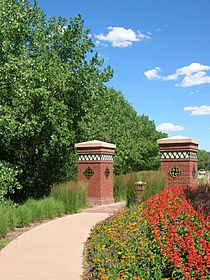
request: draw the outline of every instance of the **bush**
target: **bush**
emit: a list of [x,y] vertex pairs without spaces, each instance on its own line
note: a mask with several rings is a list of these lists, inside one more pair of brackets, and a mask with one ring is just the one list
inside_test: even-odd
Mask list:
[[20,170],[15,166],[4,161],[0,161],[0,203],[5,200],[5,197],[6,195],[14,193],[15,189],[21,189],[21,185],[18,183],[18,179],[17,178],[20,173]]
[[202,210],[204,213],[205,218],[206,218],[210,217],[210,183],[204,181],[202,184],[198,184],[200,185],[196,188],[186,188],[185,191],[186,196],[189,200],[191,204],[196,211]]
[[64,205],[65,211],[67,213],[74,213],[78,212],[79,209],[84,208],[87,206],[87,191],[86,186],[82,183],[74,181],[67,181],[69,182],[65,182],[53,185],[51,191],[51,196],[58,200],[62,201]]

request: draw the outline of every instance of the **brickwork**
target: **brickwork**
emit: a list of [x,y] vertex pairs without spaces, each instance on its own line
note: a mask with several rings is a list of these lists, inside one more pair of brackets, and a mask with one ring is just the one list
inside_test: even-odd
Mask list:
[[171,137],[157,140],[160,147],[161,159],[161,167],[162,171],[166,174],[167,180],[167,186],[197,186],[198,166],[197,152],[198,150],[198,142],[195,140],[190,138],[184,137]]
[[115,150],[115,145],[95,140],[93,141],[81,143],[75,145],[78,153],[78,179],[86,184],[88,189],[88,200],[91,205],[96,205],[109,204],[114,202],[113,193],[113,160],[112,156]]

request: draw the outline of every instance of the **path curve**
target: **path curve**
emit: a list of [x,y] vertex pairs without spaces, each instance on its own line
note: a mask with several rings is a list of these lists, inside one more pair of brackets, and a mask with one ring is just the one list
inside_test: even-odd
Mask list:
[[0,252],[0,280],[7,280],[77,280],[81,279],[82,271],[82,258],[83,246],[89,235],[91,227],[92,227],[98,222],[106,218],[114,211],[116,211],[124,207],[124,203],[117,203],[109,205],[105,205],[93,208],[86,209],[81,213],[66,216],[40,225],[26,232],[15,239]]

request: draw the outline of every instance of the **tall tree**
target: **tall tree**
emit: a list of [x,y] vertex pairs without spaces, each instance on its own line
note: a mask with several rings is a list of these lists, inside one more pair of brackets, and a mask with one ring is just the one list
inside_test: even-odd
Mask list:
[[86,112],[86,108],[94,96],[104,89],[104,84],[112,77],[112,70],[108,67],[102,70],[103,61],[98,59],[98,55],[94,51],[94,45],[89,35],[89,30],[85,30],[83,21],[80,15],[68,21],[61,17],[57,18],[51,17],[47,22],[46,17],[36,2],[32,5],[26,0],[1,0],[0,5],[0,161],[14,167],[15,172],[26,196],[34,196],[38,197],[48,192],[50,184],[54,181],[70,177],[70,165],[74,163],[73,143],[81,138],[79,123]]
[[84,136],[83,140],[97,139],[114,143],[117,145],[115,160],[115,172],[116,174],[148,169],[154,169],[159,167],[159,149],[156,140],[164,136],[163,134],[156,131],[154,122],[150,120],[146,115],[139,116],[133,107],[125,99],[121,93],[112,88],[105,90],[99,95],[93,95],[92,106],[91,106],[82,120],[81,125],[84,132]]

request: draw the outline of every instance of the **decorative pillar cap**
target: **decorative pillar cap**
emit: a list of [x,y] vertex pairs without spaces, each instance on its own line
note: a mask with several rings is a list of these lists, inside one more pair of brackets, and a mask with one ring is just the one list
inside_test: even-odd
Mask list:
[[103,148],[116,149],[116,145],[114,144],[109,143],[97,140],[91,140],[93,141],[89,141],[75,144],[75,148],[77,149],[86,148],[95,148],[95,147],[99,148]]
[[190,143],[198,145],[199,143],[198,141],[192,138],[183,136],[173,136],[171,137],[159,139],[157,140],[157,144],[161,145],[162,144],[174,144],[178,143],[176,144],[183,143]]

